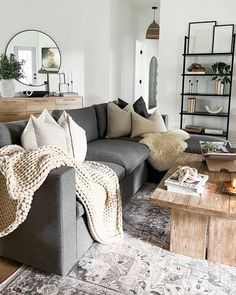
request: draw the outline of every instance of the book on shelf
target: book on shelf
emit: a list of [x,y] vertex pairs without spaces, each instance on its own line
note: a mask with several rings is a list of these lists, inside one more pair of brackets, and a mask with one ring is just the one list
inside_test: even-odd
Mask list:
[[168,178],[164,181],[164,185],[167,187],[167,191],[175,192],[184,194],[188,194],[196,196],[201,196],[202,192],[203,193],[205,185],[208,179],[208,175],[200,174],[198,174],[200,180],[192,182],[184,182],[186,181],[180,182],[178,181],[177,172],[179,171],[177,171],[174,173]]
[[185,128],[186,131],[194,133],[201,133],[203,129],[203,127],[198,125],[186,125]]
[[223,129],[208,128],[205,128],[204,133],[209,134],[223,135],[224,132]]
[[193,113],[195,112],[196,104],[196,98],[188,98],[187,103],[187,112],[189,113]]
[[213,141],[215,142],[207,141],[199,141],[202,153],[203,156],[207,159],[229,160],[236,160],[236,153],[232,152],[228,142],[220,142]]

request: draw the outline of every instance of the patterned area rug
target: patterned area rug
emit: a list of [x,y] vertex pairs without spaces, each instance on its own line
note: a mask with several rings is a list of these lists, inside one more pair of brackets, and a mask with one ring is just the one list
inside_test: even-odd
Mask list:
[[82,294],[86,295],[93,294],[120,294],[141,295],[145,294],[162,295],[170,294],[175,295],[191,294],[195,295],[210,294],[220,295],[227,294],[236,294],[236,268],[212,263],[173,253],[168,251],[169,243],[169,210],[161,209],[148,203],[149,195],[156,187],[152,184],[146,184],[129,203],[124,212],[124,237],[117,243],[110,245],[103,245],[95,243],[66,277],[48,274],[29,268],[25,270],[6,287],[0,293],[2,295],[14,295],[18,294],[29,295],[41,294],[46,295],[69,295]]

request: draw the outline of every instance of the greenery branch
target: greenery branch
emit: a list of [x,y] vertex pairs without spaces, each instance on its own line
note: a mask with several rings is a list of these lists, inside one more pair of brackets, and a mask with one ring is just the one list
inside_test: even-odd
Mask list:
[[20,78],[24,78],[23,71],[23,69],[22,68],[25,62],[24,60],[20,61],[19,61],[16,59],[14,54],[10,54],[9,58],[6,54],[2,54],[1,56],[0,54],[0,80],[6,80],[15,79],[19,80]]

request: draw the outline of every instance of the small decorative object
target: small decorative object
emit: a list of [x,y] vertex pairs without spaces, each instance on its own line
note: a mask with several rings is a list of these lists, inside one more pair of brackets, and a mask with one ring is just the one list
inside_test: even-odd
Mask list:
[[213,75],[214,73],[214,75],[212,79],[216,81],[216,94],[222,95],[224,92],[225,85],[229,83],[230,82],[230,78],[229,76],[231,75],[230,66],[223,62],[217,62],[212,65]]
[[15,94],[15,85],[14,80],[16,79],[17,80],[24,77],[22,69],[24,63],[23,59],[22,61],[17,61],[14,54],[10,54],[9,58],[7,55],[3,54],[1,55],[0,56],[0,88],[2,96],[3,97],[13,97]]
[[190,113],[195,113],[196,105],[196,98],[188,98],[187,103],[187,112]]
[[206,183],[208,179],[208,175],[200,174],[199,174],[197,169],[187,166],[182,166],[184,167],[179,167],[179,169],[168,178],[166,179],[164,183],[167,188],[168,192],[169,191],[185,194],[188,194],[196,196],[200,196],[203,192]]
[[228,146],[228,142],[217,142],[203,141],[199,141],[200,145],[203,157],[204,157],[208,167],[208,170],[217,172],[222,170],[223,169],[227,170],[230,172],[235,172],[236,170],[236,153],[232,153],[229,147]]
[[191,94],[192,93],[191,88],[191,80],[189,80],[189,94]]
[[153,21],[149,26],[146,33],[146,39],[159,39],[159,25],[156,23],[155,18],[155,13],[157,9],[157,7],[155,6],[153,7],[152,8],[154,12],[154,19]]
[[187,52],[191,54],[192,53],[211,53],[212,51],[213,37],[213,29],[216,24],[216,21],[208,21],[206,22],[193,22],[189,23],[189,27],[188,36],[189,40],[188,44],[188,48]]
[[218,109],[212,110],[209,106],[205,106],[206,111],[212,114],[217,114],[221,112],[222,112],[224,107],[223,106],[216,108]]
[[48,83],[49,93],[51,96],[54,92],[55,93],[59,92],[60,78],[58,74],[58,73],[54,72],[56,73],[49,73],[48,76]]
[[201,64],[195,63],[191,64],[187,69],[187,71],[195,74],[205,74],[205,66],[204,68]]
[[195,85],[195,92],[197,95],[198,91],[198,82],[200,81],[196,80]]
[[228,24],[224,25],[218,25],[214,26],[214,32],[213,34],[214,38],[213,49],[213,53],[228,53],[232,52],[232,42],[234,30],[234,25],[232,24]]

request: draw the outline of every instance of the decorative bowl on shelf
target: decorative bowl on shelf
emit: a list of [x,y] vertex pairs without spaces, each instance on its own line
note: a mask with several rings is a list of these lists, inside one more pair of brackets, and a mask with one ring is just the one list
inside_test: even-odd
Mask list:
[[205,106],[206,111],[209,113],[213,114],[217,114],[223,111],[223,106],[219,107],[216,109],[212,109],[208,106]]

